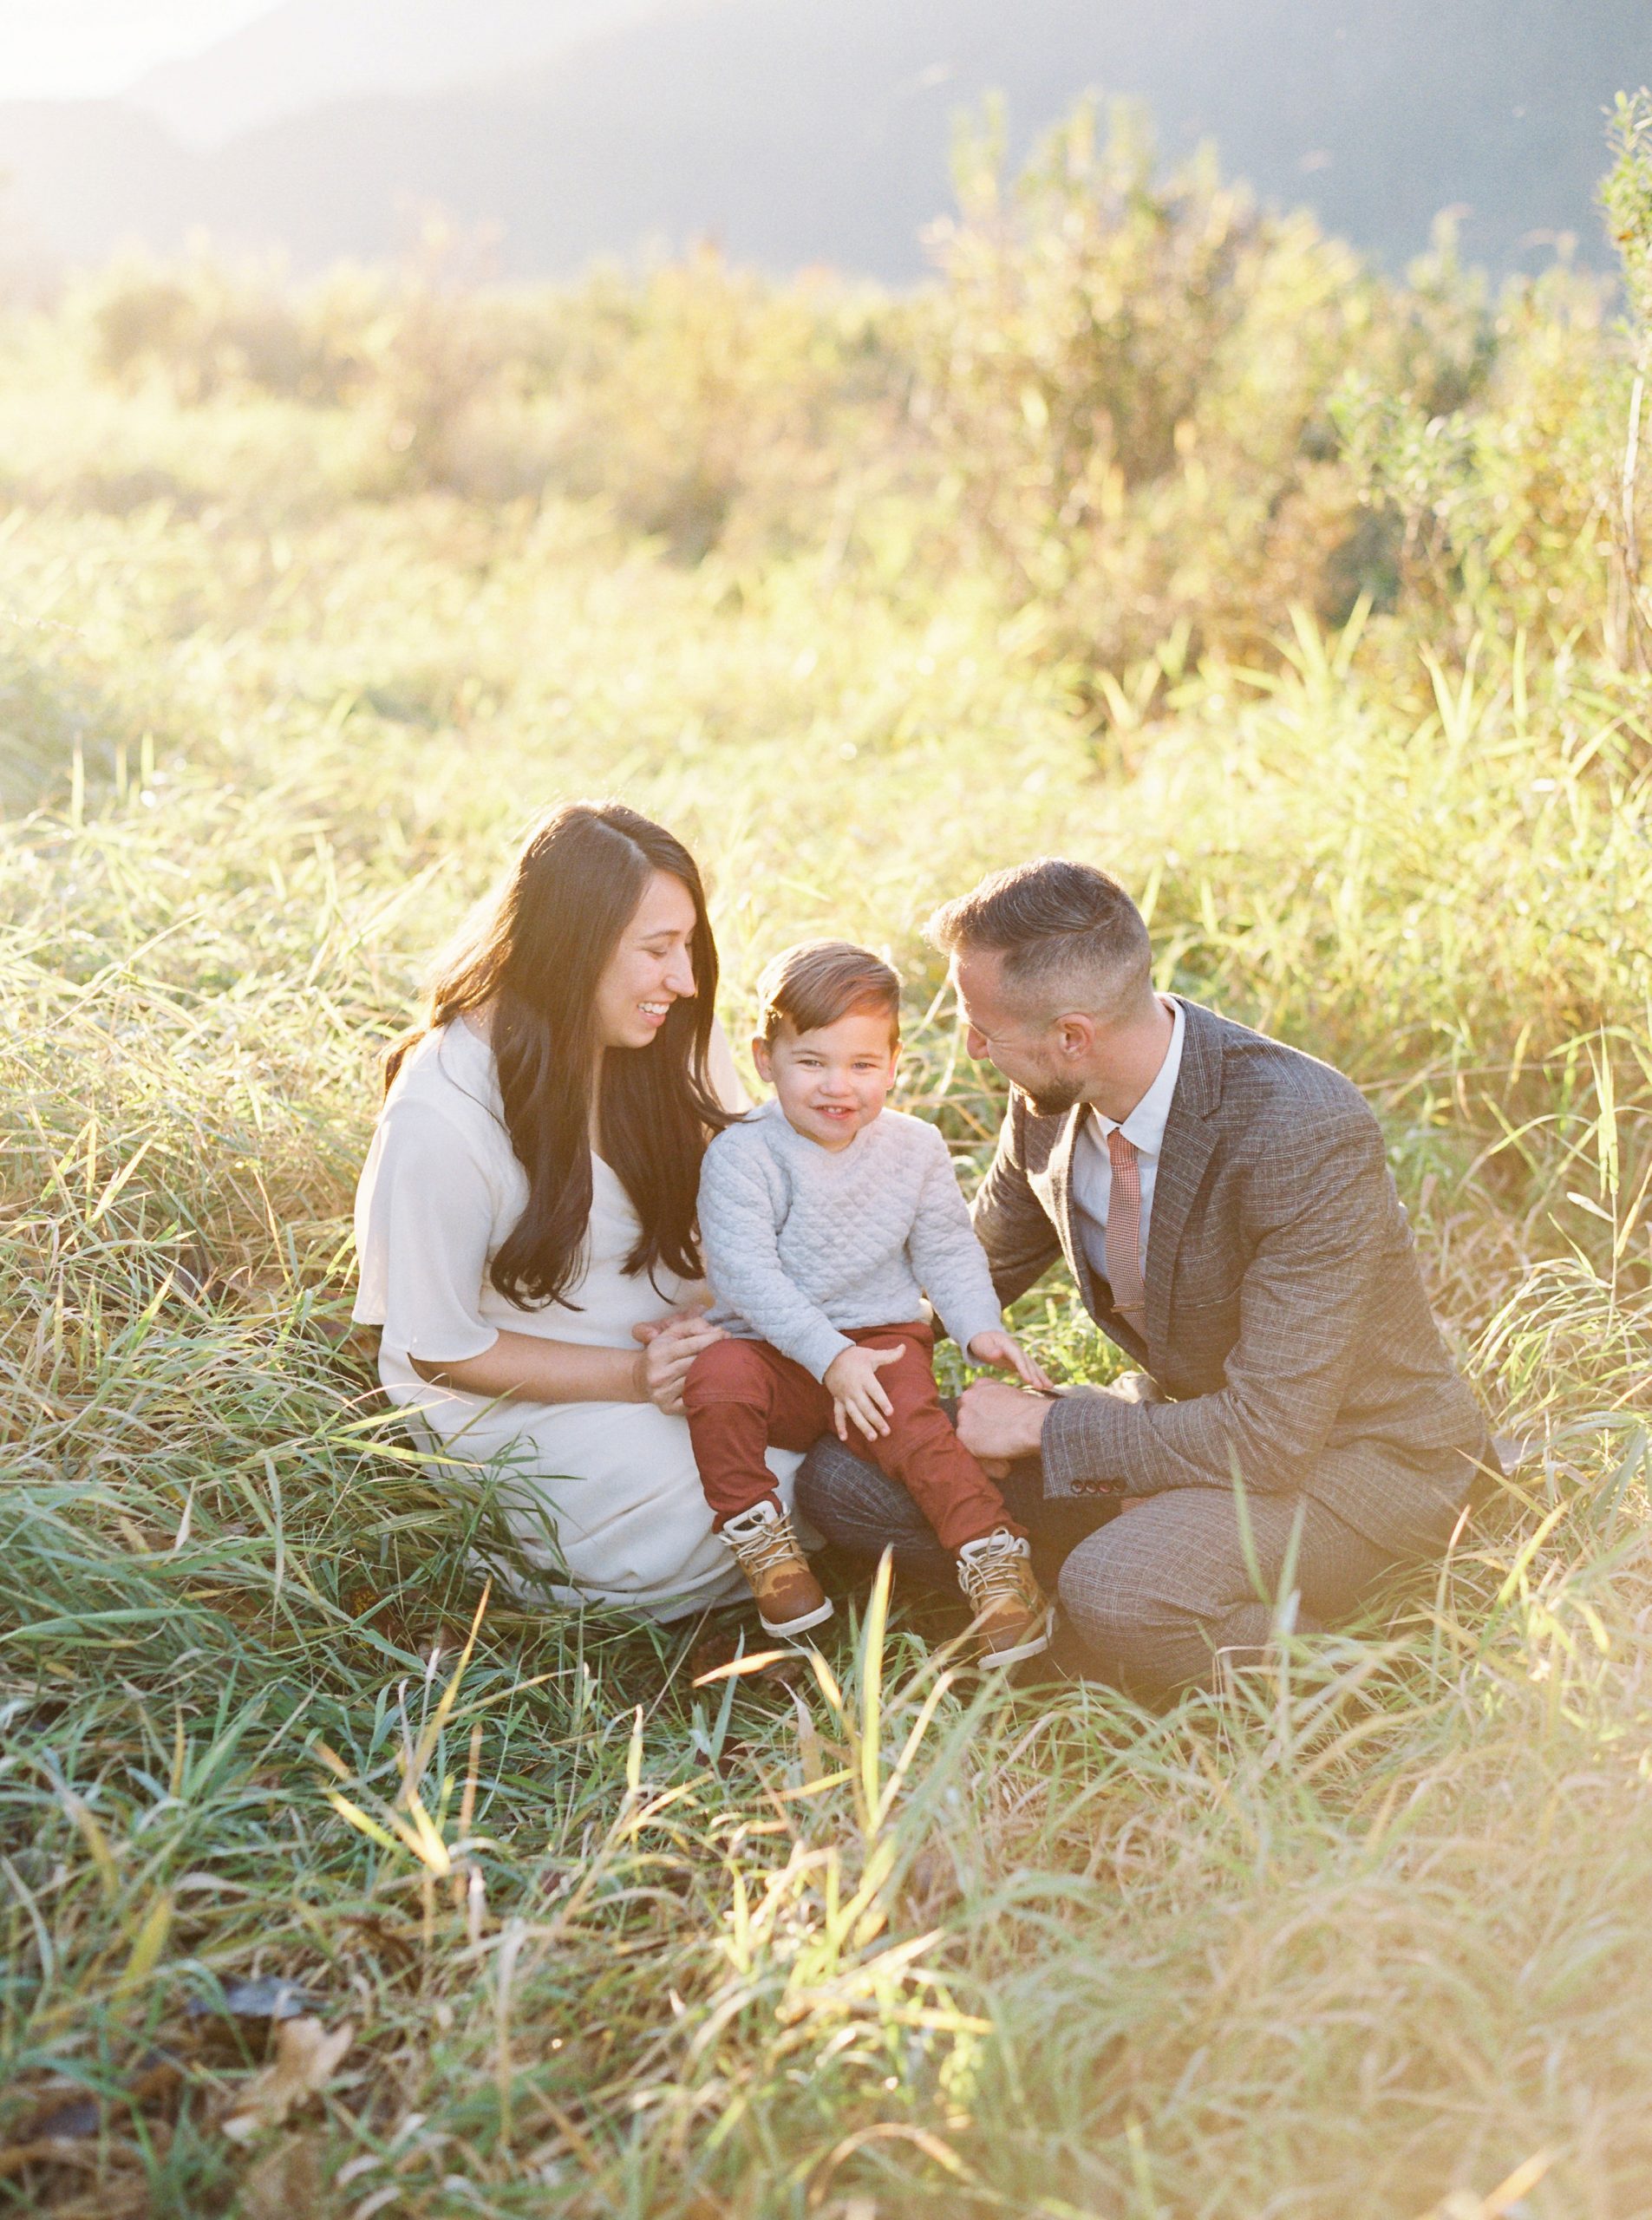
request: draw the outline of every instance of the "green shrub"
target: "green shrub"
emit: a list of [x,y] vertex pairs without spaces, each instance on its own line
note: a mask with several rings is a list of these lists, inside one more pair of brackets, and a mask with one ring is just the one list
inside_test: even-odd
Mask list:
[[972,541],[1061,652],[1115,673],[1145,662],[1182,625],[1193,649],[1258,645],[1295,602],[1340,615],[1360,588],[1347,559],[1357,527],[1357,486],[1337,466],[1325,407],[1354,361],[1391,358],[1395,347],[1384,289],[1305,219],[1263,215],[1243,191],[1222,185],[1208,155],[1166,179],[1139,120],[1119,108],[1101,137],[1087,108],[1048,139],[1023,177],[1008,186],[991,135],[964,140],[959,162],[960,218],[939,234],[943,284],[927,325],[931,417]]

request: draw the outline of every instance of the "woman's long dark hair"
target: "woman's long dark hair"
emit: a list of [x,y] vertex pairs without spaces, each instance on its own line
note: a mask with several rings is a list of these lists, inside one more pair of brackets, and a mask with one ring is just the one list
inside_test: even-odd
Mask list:
[[463,1013],[492,1005],[492,1038],[509,1139],[528,1178],[529,1200],[519,1222],[491,1262],[489,1278],[504,1299],[531,1308],[563,1299],[582,1274],[593,1189],[589,1109],[597,1061],[596,1002],[598,982],[655,872],[677,878],[693,900],[695,922],[689,951],[696,993],[675,1002],[650,1046],[602,1052],[598,1125],[604,1156],[624,1185],[642,1227],[626,1269],[700,1276],[695,1210],[701,1161],[708,1136],[731,1120],[718,1103],[707,1071],[719,967],[701,878],[689,852],[666,830],[621,804],[569,804],[547,813],[530,832],[507,885],[477,933],[433,982],[422,1021],[386,1055],[387,1087],[417,1040]]

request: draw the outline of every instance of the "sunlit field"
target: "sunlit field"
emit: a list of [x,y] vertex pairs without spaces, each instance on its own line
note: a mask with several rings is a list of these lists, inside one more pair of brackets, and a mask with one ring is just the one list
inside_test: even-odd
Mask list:
[[[1298,222],[1259,219],[1208,173],[1158,192],[1127,140],[1065,139],[1017,199],[978,155],[935,284],[915,299],[744,278],[712,259],[558,294],[491,294],[440,251],[400,278],[122,269],[0,317],[1,1517],[0,2210],[88,2215],[813,2217],[1627,2220],[1652,2210],[1652,741],[1634,379],[1652,235],[1644,121],[1629,118],[1614,181],[1629,283],[1620,298],[1565,271],[1499,302],[1441,252],[1392,285]],[[1151,1715],[1094,1685],[983,1688],[950,1659],[946,1613],[852,1585],[818,1665],[696,1687],[706,1632],[526,1610],[471,1570],[489,1505],[437,1485],[380,1404],[349,1316],[349,1212],[387,1040],[404,1024],[423,969],[545,801],[607,793],[660,817],[707,867],[736,1040],[758,965],[784,940],[827,929],[885,948],[908,983],[904,1102],[941,1120],[972,1183],[996,1123],[999,1083],[966,1058],[921,921],[986,868],[1056,849],[1113,869],[1149,910],[1161,982],[1334,1061],[1368,1090],[1453,1347],[1525,1462],[1440,1565],[1233,1694]],[[1055,1371],[1104,1377],[1107,1351],[1054,1277],[1017,1318]]]

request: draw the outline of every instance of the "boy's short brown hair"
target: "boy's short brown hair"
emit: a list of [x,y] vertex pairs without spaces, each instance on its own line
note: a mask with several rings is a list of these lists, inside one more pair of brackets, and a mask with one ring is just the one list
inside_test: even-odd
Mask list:
[[845,942],[822,939],[799,943],[780,952],[766,967],[758,983],[760,1038],[771,1046],[785,1027],[799,1035],[821,1029],[857,1011],[879,1012],[888,1016],[892,1045],[898,1041],[900,982],[896,970],[868,950]]

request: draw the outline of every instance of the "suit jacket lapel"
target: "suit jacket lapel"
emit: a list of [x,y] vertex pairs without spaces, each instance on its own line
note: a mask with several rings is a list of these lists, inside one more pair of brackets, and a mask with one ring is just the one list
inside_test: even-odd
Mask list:
[[1073,1158],[1081,1123],[1087,1113],[1081,1105],[1067,1114],[1051,1152],[1048,1172],[1055,1226],[1082,1301],[1094,1316],[1096,1307],[1095,1287],[1078,1229],[1072,1188]]
[[1219,1133],[1212,1114],[1220,1098],[1222,1053],[1218,1019],[1200,1006],[1179,997],[1185,1012],[1183,1056],[1166,1129],[1153,1192],[1146,1273],[1147,1339],[1151,1349],[1163,1349],[1168,1337],[1170,1296],[1176,1257],[1186,1221]]

